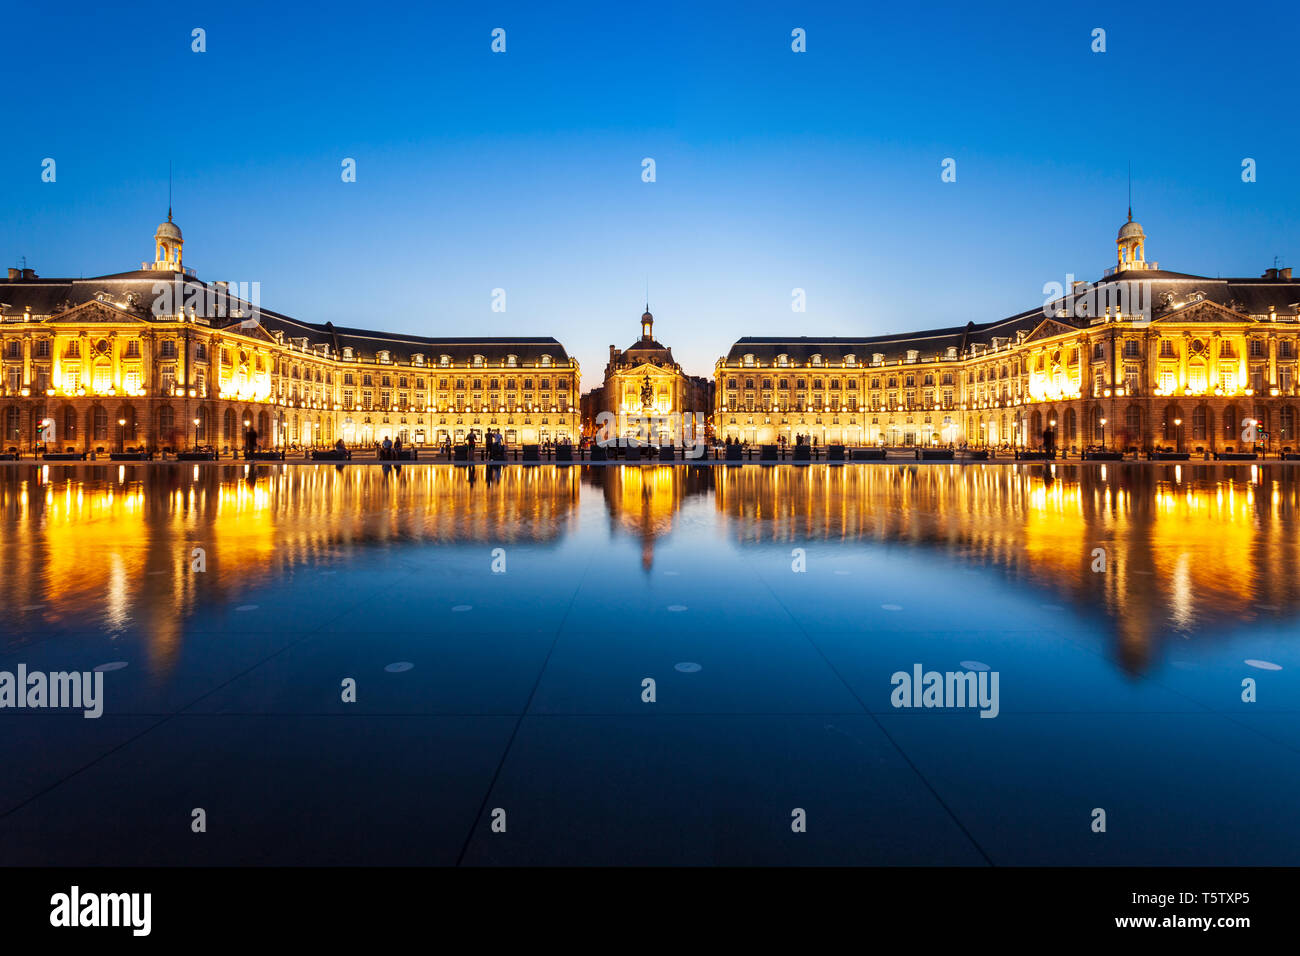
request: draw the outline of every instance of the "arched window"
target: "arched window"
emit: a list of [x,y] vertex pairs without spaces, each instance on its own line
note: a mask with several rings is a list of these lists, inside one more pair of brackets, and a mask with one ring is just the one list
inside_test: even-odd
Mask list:
[[5,425],[4,442],[16,442],[19,440],[21,431],[21,412],[17,405],[11,405],[6,409],[5,418]]
[[1203,404],[1195,407],[1192,414],[1192,438],[1203,440],[1207,438],[1207,407]]
[[131,406],[123,405],[117,411],[115,423],[120,420],[126,422],[121,427],[121,436],[124,442],[135,442],[137,435],[137,428],[135,412]]
[[1135,404],[1131,404],[1126,407],[1125,427],[1128,434],[1128,441],[1137,442],[1140,440],[1142,432],[1141,413],[1141,407]]
[[102,405],[96,404],[92,409],[91,413],[92,419],[92,439],[98,441],[108,439],[108,418],[106,410]]
[[439,364],[445,367],[450,366],[451,362],[451,357],[445,354],[441,354],[439,360]]
[[543,354],[541,357],[541,365],[549,367],[552,363],[552,357],[548,354]]
[[1178,427],[1175,421],[1182,420],[1182,415],[1181,410],[1177,405],[1172,404],[1165,406],[1163,428],[1163,436],[1165,441],[1175,441],[1178,435]]
[[1239,439],[1240,420],[1241,420],[1238,408],[1235,404],[1229,404],[1224,411],[1223,430],[1223,438],[1229,440],[1235,440]]
[[75,409],[71,406],[65,406],[63,417],[63,438],[67,441],[74,441],[77,435],[77,414]]

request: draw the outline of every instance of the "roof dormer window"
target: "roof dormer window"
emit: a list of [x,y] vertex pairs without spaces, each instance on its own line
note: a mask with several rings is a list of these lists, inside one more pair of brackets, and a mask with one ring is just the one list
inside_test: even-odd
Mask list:
[[439,364],[444,367],[450,366],[451,362],[451,357],[446,354],[442,354],[439,358]]

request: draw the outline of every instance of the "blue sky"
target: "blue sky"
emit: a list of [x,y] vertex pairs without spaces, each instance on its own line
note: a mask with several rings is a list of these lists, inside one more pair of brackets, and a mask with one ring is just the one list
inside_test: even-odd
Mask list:
[[[24,5],[6,13],[7,146],[0,153],[0,248],[9,266],[23,257],[43,276],[119,273],[152,256],[152,230],[166,213],[168,161],[175,162],[175,217],[186,233],[186,261],[202,278],[261,282],[263,305],[304,319],[428,334],[553,334],[582,362],[585,389],[597,383],[611,343],[626,348],[636,337],[647,277],[658,336],[692,372],[705,375],[739,335],[859,335],[985,321],[1039,305],[1044,282],[1097,277],[1114,259],[1114,235],[1126,212],[1126,165],[1132,161],[1134,212],[1148,233],[1148,257],[1177,272],[1253,276],[1300,253],[1300,133],[1294,120],[1299,20],[1288,5],[1084,4],[913,5],[732,3],[403,5],[345,4]],[[207,53],[191,53],[191,28],[207,30]],[[489,51],[493,27],[506,29],[506,54]],[[807,30],[807,53],[790,51],[793,28]],[[57,160],[57,182],[40,182],[44,157]],[[340,181],[343,158],[357,160],[357,182]],[[657,182],[641,182],[642,158],[655,158]],[[1241,182],[1244,157],[1258,162],[1258,181]],[[941,182],[941,161],[956,159],[957,182]],[[507,312],[491,312],[492,289],[505,288]],[[1091,52],[1093,28],[1106,29],[1106,53]],[[791,311],[793,288],[806,289],[807,312]]]

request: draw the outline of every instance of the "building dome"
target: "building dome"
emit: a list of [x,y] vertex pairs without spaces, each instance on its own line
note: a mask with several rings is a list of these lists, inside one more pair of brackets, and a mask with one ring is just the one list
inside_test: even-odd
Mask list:
[[1131,214],[1129,220],[1121,226],[1118,233],[1117,240],[1122,241],[1128,239],[1145,239],[1145,234],[1140,224],[1131,220]]
[[177,241],[182,240],[182,233],[179,227],[173,222],[172,222],[170,216],[168,220],[160,224],[157,229],[155,235],[156,240],[168,239]]

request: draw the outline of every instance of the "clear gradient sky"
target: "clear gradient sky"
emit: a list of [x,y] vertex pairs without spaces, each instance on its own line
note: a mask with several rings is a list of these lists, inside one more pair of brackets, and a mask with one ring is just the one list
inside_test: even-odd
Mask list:
[[[1114,261],[1114,236],[1126,213],[1126,165],[1132,161],[1134,215],[1147,229],[1149,258],[1174,271],[1247,276],[1300,259],[1300,131],[1295,120],[1300,23],[1292,4],[1098,3],[919,4],[803,3],[443,4],[227,3],[10,5],[4,17],[5,146],[0,152],[0,246],[8,266],[26,260],[43,277],[126,272],[152,256],[152,231],[166,213],[168,161],[175,162],[175,219],[184,230],[186,263],[202,278],[261,282],[263,306],[309,320],[433,335],[556,335],[582,363],[584,390],[598,383],[610,345],[635,341],[647,277],[658,337],[692,373],[705,375],[738,336],[872,334],[993,319],[1041,304],[1044,282],[1096,277]],[[191,28],[206,29],[207,53],[191,53]],[[490,52],[492,28],[507,30],[507,53]],[[807,53],[790,51],[793,28],[807,30]],[[1241,182],[1244,157],[1258,161],[1258,182]],[[642,158],[656,159],[657,182],[641,182]],[[357,182],[340,181],[343,158],[357,160]],[[957,182],[940,181],[943,158],[957,160]],[[790,310],[792,288],[806,289],[807,312]],[[1093,28],[1107,30],[1107,52],[1091,52]],[[57,160],[57,182],[41,182],[43,158]],[[491,291],[505,288],[507,312],[491,312]]]

